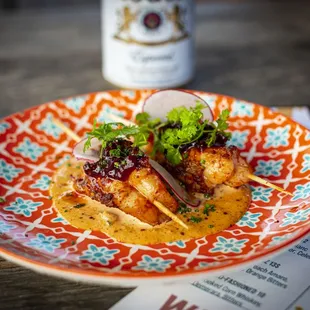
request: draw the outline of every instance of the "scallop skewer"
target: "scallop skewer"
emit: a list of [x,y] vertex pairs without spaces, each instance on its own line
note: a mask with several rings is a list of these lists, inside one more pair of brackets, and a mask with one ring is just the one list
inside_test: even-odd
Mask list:
[[[188,226],[180,219],[173,213],[164,205],[160,202],[156,200],[152,200],[154,201],[151,201],[158,209],[170,218],[181,226],[186,229],[188,229]],[[57,119],[53,118],[53,122],[69,136],[75,141],[78,142],[81,140],[73,131],[60,121]],[[145,193],[141,192],[141,188],[136,188],[143,196],[147,198],[149,196]]]
[[[247,177],[253,181],[254,181],[261,184],[276,190],[280,192],[282,192],[288,195],[293,196],[293,194],[286,190],[261,178],[253,174],[248,174]],[[115,121],[124,123],[126,125],[136,125],[134,122],[127,120],[115,115],[111,114],[109,114],[109,117],[113,120]]]

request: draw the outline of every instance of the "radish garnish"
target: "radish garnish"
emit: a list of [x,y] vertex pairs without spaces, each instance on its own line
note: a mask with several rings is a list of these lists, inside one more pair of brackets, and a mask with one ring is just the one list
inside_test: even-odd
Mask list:
[[158,173],[169,186],[176,196],[183,202],[193,207],[195,207],[199,206],[200,202],[200,200],[196,198],[189,195],[185,190],[165,168],[155,161],[151,159],[149,159],[149,161],[154,170]]
[[87,139],[86,137],[85,139],[83,139],[74,146],[73,153],[76,159],[80,160],[84,160],[90,162],[95,162],[99,160],[100,152],[100,147],[102,143],[97,139],[95,138],[92,139],[92,145],[89,149],[84,152],[84,145]]
[[155,92],[146,99],[142,108],[143,112],[147,112],[151,117],[151,119],[158,118],[165,122],[167,113],[173,109],[182,106],[186,108],[195,107],[199,102],[207,107],[202,110],[205,120],[212,122],[214,119],[213,114],[210,108],[206,102],[200,97],[186,91],[174,90],[163,90]]

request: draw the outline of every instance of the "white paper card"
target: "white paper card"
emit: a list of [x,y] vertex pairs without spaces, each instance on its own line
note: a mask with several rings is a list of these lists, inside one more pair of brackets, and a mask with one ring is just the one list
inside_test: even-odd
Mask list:
[[110,309],[112,310],[123,310],[127,309],[146,310],[219,310],[238,309],[253,310],[257,309],[268,310],[305,310],[310,309],[310,238],[305,238],[302,242],[288,250],[283,254],[247,268],[237,272],[229,273],[215,277],[209,277],[203,280],[186,285],[171,285],[139,287]]

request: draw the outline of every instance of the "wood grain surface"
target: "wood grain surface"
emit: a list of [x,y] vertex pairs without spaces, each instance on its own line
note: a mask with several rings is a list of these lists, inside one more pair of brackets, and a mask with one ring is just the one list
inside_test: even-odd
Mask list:
[[133,289],[127,288],[120,288],[77,283],[78,282],[69,281],[39,274],[4,260],[0,257],[0,309],[18,309],[22,310],[43,309],[61,309],[65,310],[82,309],[108,309]]
[[[196,31],[197,71],[194,81],[187,86],[189,88],[226,94],[271,106],[309,105],[310,86],[310,1],[277,1],[273,2],[257,1],[236,1],[236,4],[205,4],[197,6]],[[104,81],[101,75],[100,16],[99,4],[80,7],[76,6],[72,8],[68,7],[43,9],[36,8],[6,13],[0,12],[0,118],[28,107],[63,97],[90,92],[118,88]],[[0,259],[0,309],[107,309],[132,290],[130,289],[110,287],[77,283],[38,274]]]

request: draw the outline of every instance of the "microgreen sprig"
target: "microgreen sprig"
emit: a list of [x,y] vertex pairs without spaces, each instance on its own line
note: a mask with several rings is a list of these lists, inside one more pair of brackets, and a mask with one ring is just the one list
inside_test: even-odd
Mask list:
[[179,164],[182,160],[180,148],[184,145],[203,139],[206,146],[211,147],[216,141],[218,135],[221,135],[228,139],[232,136],[230,133],[226,131],[228,127],[227,121],[229,116],[229,110],[223,110],[218,119],[214,122],[210,122],[207,120],[203,120],[203,115],[202,110],[206,107],[200,103],[199,103],[194,107],[187,108],[182,106],[172,109],[167,115],[167,121],[162,123],[161,124],[159,119],[151,120],[149,115],[145,112],[137,115],[137,121],[140,127],[142,126],[151,133],[153,134],[154,140],[153,153],[159,152],[164,153],[168,161],[173,165]]

